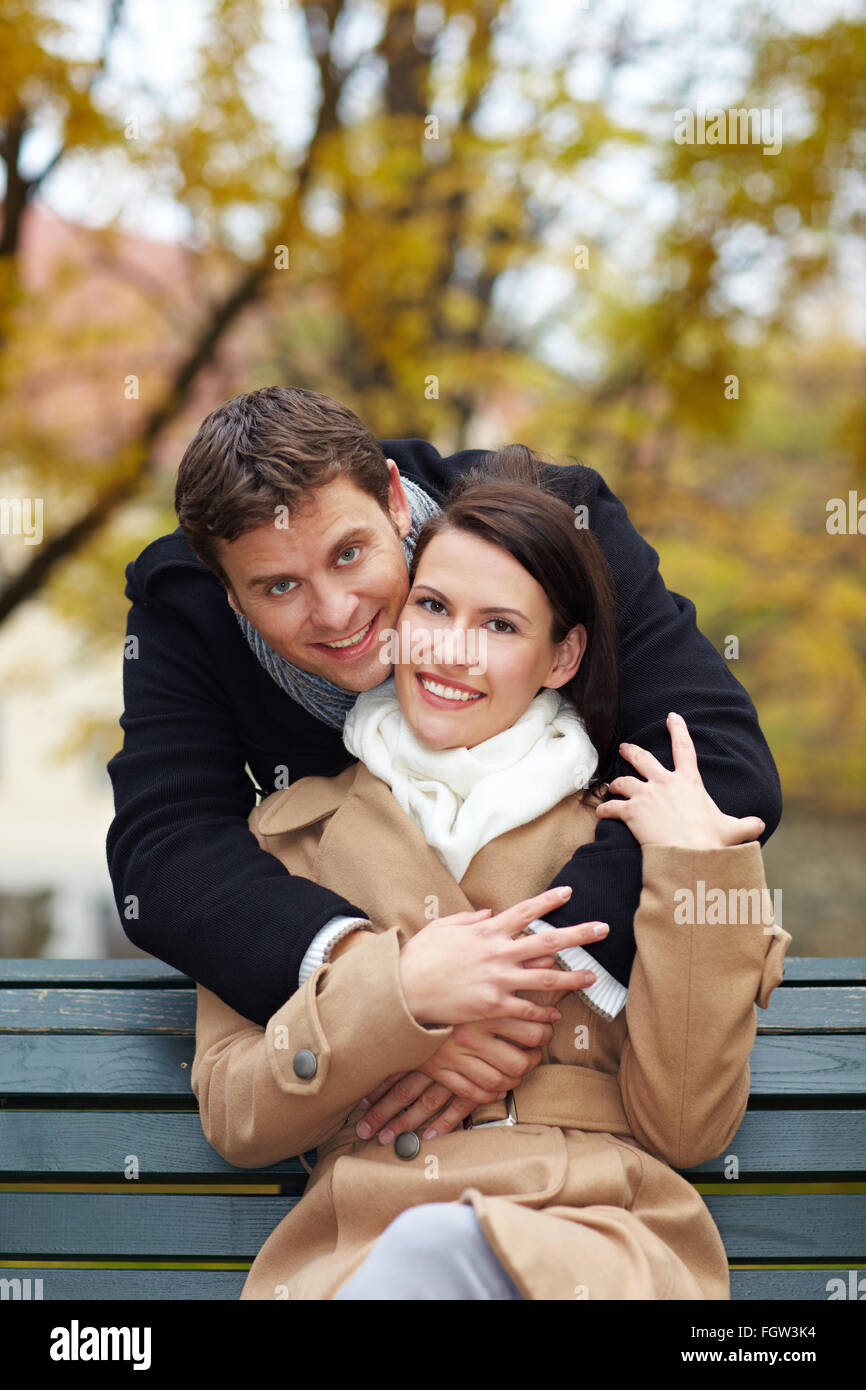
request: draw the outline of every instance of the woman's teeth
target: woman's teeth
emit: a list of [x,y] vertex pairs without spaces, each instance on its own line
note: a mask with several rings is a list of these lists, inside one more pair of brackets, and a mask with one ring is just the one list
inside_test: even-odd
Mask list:
[[465,702],[477,700],[483,697],[481,692],[472,693],[447,686],[419,677],[420,682],[424,688],[442,698]]
[[373,621],[371,618],[366,627],[353,636],[334,642],[319,644],[331,648],[342,648],[354,645],[362,641],[369,631]]

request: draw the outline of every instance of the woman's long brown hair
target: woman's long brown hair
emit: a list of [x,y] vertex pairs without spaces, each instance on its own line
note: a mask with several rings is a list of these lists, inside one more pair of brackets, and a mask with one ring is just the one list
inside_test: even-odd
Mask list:
[[575,707],[599,756],[599,764],[586,792],[600,793],[616,762],[617,750],[613,744],[617,720],[619,691],[618,636],[615,589],[608,562],[597,539],[565,497],[566,476],[522,444],[512,444],[491,455],[484,465],[460,476],[445,499],[442,513],[424,524],[416,543],[409,576],[413,583],[420,559],[432,538],[445,530],[460,529],[506,550],[543,588],[552,609],[551,640],[558,644],[576,624],[586,625],[588,643],[575,676],[558,691]]

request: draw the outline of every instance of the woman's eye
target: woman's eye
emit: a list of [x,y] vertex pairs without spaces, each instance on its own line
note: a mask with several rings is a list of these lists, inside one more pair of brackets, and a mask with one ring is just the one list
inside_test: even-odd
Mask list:
[[[297,581],[286,580],[276,581],[269,592],[271,595],[282,596],[278,591],[280,585],[288,585],[292,587],[296,587]],[[290,592],[291,588],[287,589],[283,589],[282,594]]]
[[343,562],[345,556],[353,557],[349,560],[345,562],[350,564],[355,557],[360,553],[360,546],[356,545],[345,549],[340,555],[338,563]]
[[510,632],[515,632],[516,630],[512,624],[506,620],[499,618],[494,618],[488,621],[491,623],[502,625],[499,627],[493,630],[499,633]]
[[[438,613],[441,609],[444,613],[445,607],[441,600],[430,597],[422,598],[417,601],[419,606],[426,609],[426,611],[433,613]],[[436,605],[436,608],[425,608],[430,604]]]

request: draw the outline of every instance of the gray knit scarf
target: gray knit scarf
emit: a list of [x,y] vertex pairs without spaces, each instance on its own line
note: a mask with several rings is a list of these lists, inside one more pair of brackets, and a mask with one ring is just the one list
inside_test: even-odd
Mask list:
[[[287,694],[316,718],[336,729],[342,730],[347,715],[356,702],[358,692],[344,690],[322,677],[299,669],[273,650],[243,614],[236,614],[241,629],[250,647],[265,670]],[[409,503],[412,523],[409,534],[402,542],[408,570],[421,527],[425,521],[441,513],[441,508],[429,494],[419,486],[401,475],[401,481]]]

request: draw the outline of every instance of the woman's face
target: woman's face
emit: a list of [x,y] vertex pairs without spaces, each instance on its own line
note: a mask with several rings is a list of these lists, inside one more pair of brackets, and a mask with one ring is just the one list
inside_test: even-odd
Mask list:
[[394,666],[396,693],[403,713],[416,737],[430,748],[471,747],[509,728],[524,712],[541,687],[560,688],[576,673],[588,639],[584,625],[577,625],[559,645],[551,640],[552,611],[542,586],[505,550],[462,530],[447,529],[434,536],[422,554],[413,584],[398,622],[401,640],[399,657]]

